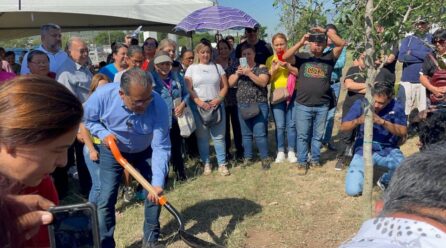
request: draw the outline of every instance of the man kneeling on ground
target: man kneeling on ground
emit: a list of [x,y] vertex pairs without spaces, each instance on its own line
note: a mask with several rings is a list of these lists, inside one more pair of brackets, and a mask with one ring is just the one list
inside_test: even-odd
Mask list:
[[[389,170],[377,181],[381,189],[387,186],[394,171],[400,164],[404,157],[398,146],[401,137],[405,137],[407,132],[406,119],[402,105],[393,99],[393,84],[386,82],[376,82],[372,90],[372,94],[374,99],[374,110],[373,141],[372,148],[374,165],[386,168]],[[363,106],[364,100],[358,99],[343,118],[341,126],[341,131],[349,131],[354,129],[360,125],[355,144],[354,155],[347,171],[345,187],[346,193],[351,196],[356,196],[362,193],[364,177],[363,146],[364,140],[364,110]]]
[[342,248],[365,247],[390,247],[394,248],[415,247],[423,247],[436,248],[445,247],[446,241],[446,166],[444,166],[446,159],[446,154],[445,143],[438,143],[427,148],[421,152],[413,155],[404,160],[403,164],[396,170],[389,187],[383,195],[383,201],[378,201],[376,205],[376,210],[380,212],[378,217],[365,221],[356,236],[340,246]]

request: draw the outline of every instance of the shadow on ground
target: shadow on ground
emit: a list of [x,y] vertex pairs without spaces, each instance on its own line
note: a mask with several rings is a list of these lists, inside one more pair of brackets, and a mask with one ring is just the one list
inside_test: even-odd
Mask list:
[[[190,234],[195,235],[202,233],[208,233],[214,243],[225,246],[227,237],[229,237],[235,229],[237,224],[243,221],[247,217],[255,215],[262,211],[262,207],[258,204],[252,201],[246,199],[229,198],[225,199],[219,199],[204,201],[198,203],[181,211],[181,216],[187,228],[186,232]],[[178,223],[176,219],[172,219],[171,221],[162,227],[161,233],[166,237],[171,237],[165,242],[169,243],[173,243],[179,240],[181,238],[177,235],[178,227]],[[215,233],[212,229],[212,225],[218,218],[231,216],[228,223],[224,229]],[[132,248],[141,247],[142,241],[138,241],[127,247]],[[190,222],[194,223],[190,228],[188,225]]]

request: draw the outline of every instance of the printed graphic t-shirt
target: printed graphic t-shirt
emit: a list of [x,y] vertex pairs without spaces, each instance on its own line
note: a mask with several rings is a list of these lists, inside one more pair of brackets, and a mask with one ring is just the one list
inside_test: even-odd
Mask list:
[[295,66],[299,69],[297,82],[296,83],[296,89],[297,93],[296,102],[303,105],[310,107],[324,105],[329,105],[331,97],[330,86],[331,75],[336,61],[332,51],[330,51],[317,58],[308,53],[298,53],[295,57]]

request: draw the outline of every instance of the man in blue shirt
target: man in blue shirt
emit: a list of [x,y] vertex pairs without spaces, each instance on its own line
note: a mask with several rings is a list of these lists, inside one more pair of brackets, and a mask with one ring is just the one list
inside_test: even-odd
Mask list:
[[[87,101],[84,105],[85,112],[84,121],[91,134],[98,137],[104,141],[107,136],[115,139],[120,150],[125,158],[138,169],[143,176],[151,182],[158,194],[162,194],[168,170],[168,164],[171,146],[169,136],[169,118],[167,105],[157,92],[152,92],[152,82],[145,72],[138,68],[131,68],[122,75],[121,83],[110,83],[98,89]],[[98,211],[100,235],[102,247],[115,247],[113,236],[115,225],[115,206],[117,199],[118,190],[123,171],[103,141],[99,146],[99,152],[100,188],[96,203]],[[158,241],[160,229],[159,219],[160,207],[156,201],[156,196],[149,194],[145,201],[145,212],[143,247],[155,247]],[[156,156],[152,156],[152,150]]]
[[[404,157],[399,148],[399,142],[401,138],[405,137],[407,133],[406,118],[402,105],[393,99],[393,84],[386,82],[377,82],[374,86],[372,92],[374,103],[373,147],[373,163],[378,166],[387,168],[388,172],[384,174],[378,181],[378,185],[382,188],[387,186],[394,171],[400,164]],[[364,141],[364,118],[363,99],[358,99],[343,118],[341,126],[341,131],[349,131],[354,129],[358,126],[360,126],[355,145],[355,153],[347,171],[345,187],[346,193],[351,196],[356,196],[362,193],[364,177],[363,145]]]
[[405,104],[404,109],[407,117],[413,109],[417,109],[421,112],[427,108],[426,88],[421,84],[419,79],[420,77],[419,73],[421,70],[425,57],[433,50],[431,47],[432,34],[428,33],[429,27],[429,22],[420,18],[414,22],[416,28],[415,33],[404,38],[401,42],[398,59],[403,65],[403,70],[398,95],[398,100],[403,104]]

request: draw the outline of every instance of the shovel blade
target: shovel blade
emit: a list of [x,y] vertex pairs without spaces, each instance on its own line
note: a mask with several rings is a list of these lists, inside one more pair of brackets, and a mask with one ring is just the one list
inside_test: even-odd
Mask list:
[[198,238],[182,230],[179,230],[178,232],[182,240],[189,246],[193,248],[225,248],[224,246],[218,245]]

